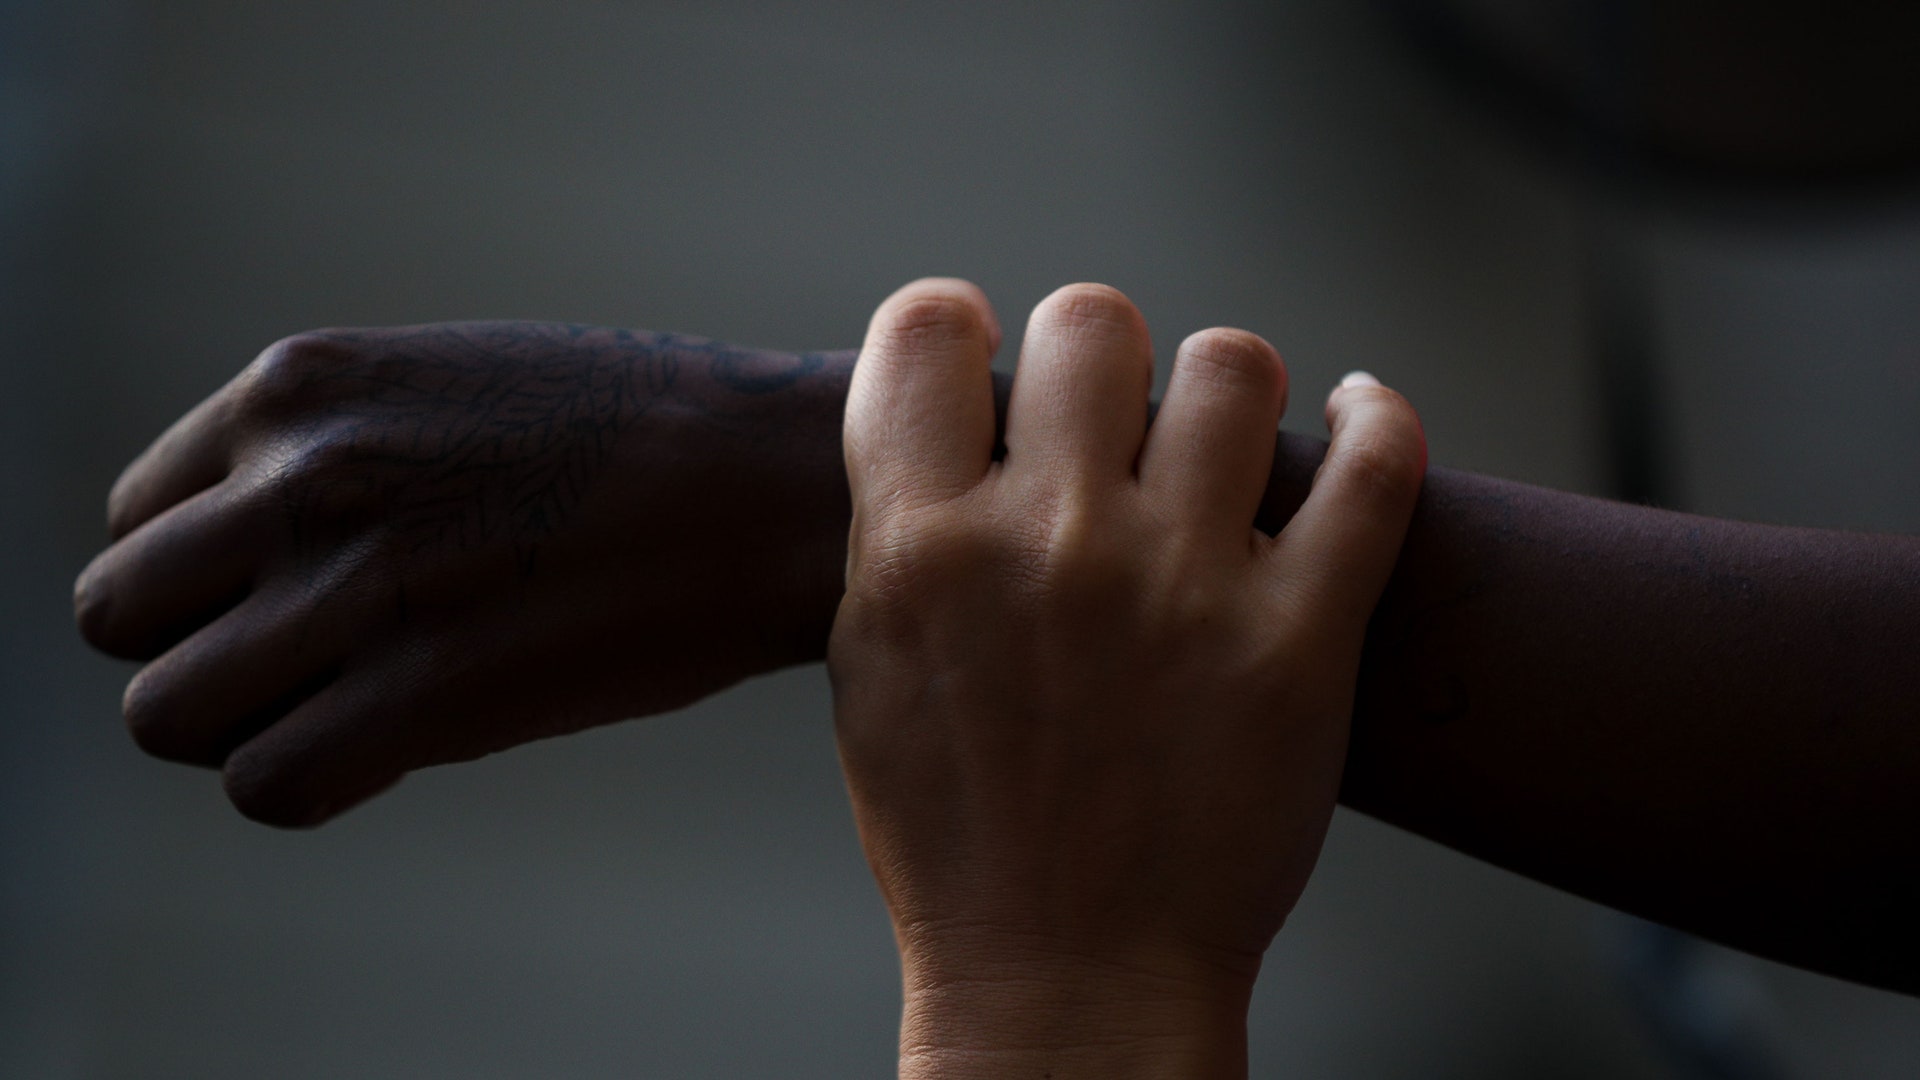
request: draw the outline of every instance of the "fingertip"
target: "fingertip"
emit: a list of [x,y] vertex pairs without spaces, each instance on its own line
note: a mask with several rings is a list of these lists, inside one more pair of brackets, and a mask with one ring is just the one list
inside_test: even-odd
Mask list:
[[1189,334],[1181,343],[1180,350],[1187,351],[1206,346],[1225,348],[1238,347],[1265,354],[1274,364],[1279,364],[1281,359],[1276,348],[1261,335],[1242,328],[1225,326],[1213,326]]
[[[994,437],[994,409],[990,363],[999,327],[984,292],[970,282],[952,278],[922,278],[894,291],[875,311],[851,379],[843,426],[843,451],[856,506],[868,490],[890,493],[885,497],[951,492],[977,482],[990,466]],[[884,477],[878,487],[869,487],[869,479]]]
[[1342,376],[1329,391],[1325,407],[1325,418],[1330,431],[1336,422],[1336,414],[1344,398],[1354,392],[1362,392],[1385,388],[1383,383],[1372,373],[1357,369]]
[[222,786],[231,805],[243,816],[258,823],[285,829],[309,828],[318,825],[331,815],[329,806],[322,800],[306,796],[296,790],[288,775],[288,770],[274,755],[260,750],[257,739],[235,750],[221,767]]
[[1356,408],[1384,409],[1388,420],[1409,421],[1416,430],[1421,426],[1417,412],[1404,396],[1371,373],[1363,370],[1354,370],[1343,376],[1330,392],[1327,400],[1326,419],[1331,430],[1338,421],[1339,417]]
[[1033,334],[1033,323],[1049,323],[1071,328],[1104,326],[1119,328],[1125,333],[1147,340],[1148,332],[1144,316],[1126,294],[1113,286],[1094,282],[1076,282],[1056,288],[1037,304],[1030,318],[1029,335]]
[[1288,373],[1278,350],[1260,335],[1239,328],[1215,327],[1193,333],[1183,340],[1176,353],[1175,367],[1221,388],[1242,391],[1264,391],[1276,400],[1283,414],[1288,391]]
[[100,557],[96,556],[75,578],[72,597],[75,624],[82,638],[96,647],[101,647],[107,622],[107,600],[98,583]]
[[1279,423],[1287,405],[1288,375],[1277,350],[1261,336],[1241,329],[1216,327],[1188,335],[1178,347],[1165,399],[1150,431],[1139,469],[1142,480],[1196,535],[1230,537],[1239,544],[1250,530],[1270,475]]
[[212,767],[221,764],[217,756],[183,738],[182,726],[169,716],[169,696],[162,685],[163,676],[155,665],[149,665],[136,674],[128,683],[122,695],[121,711],[129,737],[142,752],[159,760]]
[[276,828],[292,830],[313,829],[395,787],[405,774],[388,774],[370,778],[350,788],[327,791],[316,790],[312,770],[299,767],[297,753],[290,755],[285,747],[263,746],[258,738],[233,751],[221,768],[223,789],[230,803],[247,819]]
[[926,277],[908,283],[889,295],[876,310],[870,330],[869,343],[878,335],[907,338],[919,342],[972,338],[984,339],[989,353],[997,351],[1002,336],[997,316],[983,291],[971,282],[960,278]]
[[115,588],[107,580],[106,553],[102,553],[75,581],[73,602],[76,627],[82,639],[95,649],[115,659],[139,661],[150,660],[160,652],[150,629],[136,629],[134,624],[141,622],[115,601]]
[[105,508],[105,526],[109,541],[117,541],[125,536],[132,529],[132,516],[129,505],[131,500],[127,472],[123,472],[109,490]]
[[1144,316],[1124,294],[1109,285],[1082,282],[1059,287],[1035,306],[1028,320],[1007,411],[1005,430],[1009,484],[1053,490],[1069,487],[1085,492],[1133,480],[1146,431],[1154,362],[1151,337]]

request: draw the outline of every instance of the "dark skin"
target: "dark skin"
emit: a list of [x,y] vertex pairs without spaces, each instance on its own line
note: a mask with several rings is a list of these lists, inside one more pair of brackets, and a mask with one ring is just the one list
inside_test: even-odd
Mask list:
[[[755,674],[822,658],[841,592],[850,511],[839,433],[853,353],[779,354],[666,335],[542,324],[482,323],[303,335],[279,344],[161,438],[116,484],[109,503],[113,544],[79,579],[75,606],[83,635],[107,653],[148,663],[128,687],[126,717],[138,744],[158,757],[218,767],[240,812],[278,826],[316,825],[425,766],[470,759],[527,741],[681,707]],[[1548,884],[1786,963],[1904,992],[1920,993],[1920,678],[1920,540],[1725,522],[1608,502],[1436,467],[1429,471],[1401,558],[1368,633],[1342,801],[1361,811]],[[1325,445],[1284,435],[1259,520],[1276,532],[1300,505]]]

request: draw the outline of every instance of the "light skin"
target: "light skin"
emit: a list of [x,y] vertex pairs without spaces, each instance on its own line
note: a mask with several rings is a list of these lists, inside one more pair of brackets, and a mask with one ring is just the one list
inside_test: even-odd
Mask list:
[[1425,440],[1410,406],[1367,376],[1354,376],[1327,401],[1332,443],[1304,504],[1276,537],[1254,528],[1288,391],[1284,366],[1267,342],[1239,330],[1203,331],[1179,346],[1165,404],[1148,430],[1152,353],[1143,318],[1118,291],[1088,284],[1059,289],[1033,311],[1008,409],[1004,459],[995,461],[994,320],[983,295],[965,282],[933,278],[904,287],[876,312],[849,391],[844,444],[854,506],[846,584],[828,649],[841,751],[863,844],[893,919],[905,986],[901,1077],[1244,1077],[1246,1007],[1262,954],[1300,895],[1321,846],[1338,791],[1365,625],[1398,554],[1425,468]]
[[[107,509],[114,541],[76,582],[76,618],[90,643],[144,665],[127,689],[126,719],[138,744],[162,757],[216,767],[241,812],[276,825],[316,824],[414,770],[689,703],[751,675],[822,658],[843,588],[850,506],[840,443],[853,352],[786,354],[658,333],[533,323],[471,323],[303,334],[277,344],[161,437],[114,485]],[[1401,555],[1367,632],[1341,801],[1373,816],[1539,881],[1775,959],[1888,988],[1920,993],[1920,749],[1920,539],[1720,521],[1558,492],[1437,466],[1429,469]],[[1275,533],[1303,502],[1326,444],[1282,434],[1256,520]]]

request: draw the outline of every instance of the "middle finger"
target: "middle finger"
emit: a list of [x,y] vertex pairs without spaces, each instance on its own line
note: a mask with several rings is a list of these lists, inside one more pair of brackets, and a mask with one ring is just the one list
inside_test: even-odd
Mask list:
[[1059,289],[1037,305],[1030,319],[1008,408],[1006,469],[1010,482],[1024,485],[1081,487],[1131,479],[1144,435],[1152,376],[1152,347],[1144,319],[1124,294],[1104,285],[1077,284]]

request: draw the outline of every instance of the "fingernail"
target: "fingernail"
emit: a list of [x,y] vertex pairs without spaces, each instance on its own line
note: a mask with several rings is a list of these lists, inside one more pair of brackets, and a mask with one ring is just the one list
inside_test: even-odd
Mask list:
[[1380,381],[1373,375],[1363,370],[1356,370],[1347,374],[1340,380],[1339,387],[1344,388],[1362,386],[1381,386]]

